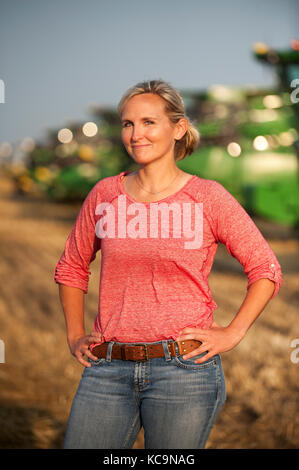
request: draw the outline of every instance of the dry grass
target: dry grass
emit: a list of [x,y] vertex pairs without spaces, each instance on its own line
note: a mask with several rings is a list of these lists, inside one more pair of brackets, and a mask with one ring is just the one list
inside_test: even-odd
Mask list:
[[[5,363],[0,365],[0,448],[61,448],[71,402],[83,369],[70,354],[66,342],[64,320],[58,297],[58,289],[52,279],[55,264],[59,257],[79,207],[25,199],[13,195],[10,181],[2,176],[0,180],[0,212],[1,218],[0,241],[1,260],[0,269],[0,337],[5,343]],[[296,448],[299,444],[299,403],[299,365],[291,362],[291,340],[299,337],[298,307],[299,301],[299,291],[298,240],[285,238],[284,242],[272,239],[268,241],[281,262],[284,273],[284,283],[278,296],[271,302],[240,344],[233,350],[222,355],[227,387],[227,400],[208,441],[207,448]],[[236,260],[230,257],[223,246],[219,246],[210,280],[210,284],[214,298],[219,306],[215,313],[215,320],[224,325],[229,322],[239,307],[245,295],[247,280]],[[90,329],[97,310],[100,255],[91,266],[89,294],[85,299],[86,307],[86,328]],[[133,448],[143,448],[143,435],[141,430]]]

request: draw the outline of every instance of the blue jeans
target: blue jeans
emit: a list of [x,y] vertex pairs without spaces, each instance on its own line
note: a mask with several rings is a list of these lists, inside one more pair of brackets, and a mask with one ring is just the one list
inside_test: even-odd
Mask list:
[[[63,448],[131,449],[142,426],[144,430],[145,449],[167,449],[204,448],[213,425],[226,398],[225,381],[220,356],[216,355],[201,364],[195,364],[194,360],[207,353],[203,353],[184,361],[182,355],[170,356],[167,344],[173,340],[148,343],[149,344],[163,343],[165,357],[151,358],[144,362],[127,360],[111,359],[111,353],[113,342],[109,343],[106,358],[101,358],[95,361],[88,359],[92,365],[84,369],[71,409]],[[178,355],[177,345],[174,346]]]

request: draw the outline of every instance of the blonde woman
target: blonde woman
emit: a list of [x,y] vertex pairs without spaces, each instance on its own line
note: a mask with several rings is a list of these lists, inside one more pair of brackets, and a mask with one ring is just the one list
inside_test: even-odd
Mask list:
[[[250,217],[234,197],[220,183],[181,171],[175,163],[193,153],[199,142],[198,132],[186,116],[182,97],[170,84],[161,80],[152,80],[136,84],[126,92],[119,103],[118,110],[122,126],[122,141],[128,153],[138,166],[135,172],[124,172],[100,180],[90,191],[83,204],[55,269],[54,279],[59,285],[60,297],[66,321],[68,343],[71,352],[85,368],[73,401],[64,444],[64,448],[132,448],[140,428],[144,427],[145,449],[165,449],[204,448],[211,430],[226,399],[225,383],[220,354],[230,350],[238,344],[269,301],[278,293],[282,280],[281,268],[272,250]],[[217,306],[212,297],[208,282],[218,243],[223,243],[230,254],[240,262],[248,279],[247,293],[238,311],[229,325],[223,327],[213,321],[213,312]],[[89,266],[101,249],[101,267],[98,310],[92,334],[86,334],[84,327],[84,294],[88,293]]]

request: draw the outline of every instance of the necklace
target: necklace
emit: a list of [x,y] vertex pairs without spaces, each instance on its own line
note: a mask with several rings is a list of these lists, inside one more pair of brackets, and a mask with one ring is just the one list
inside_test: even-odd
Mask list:
[[[171,186],[176,179],[180,173],[178,173],[172,181],[167,187],[160,191],[153,192],[148,190],[143,187],[143,185],[139,184],[137,180],[136,178],[136,180],[137,184],[143,189],[147,192],[151,194],[154,194],[155,195],[165,191],[169,186]],[[139,178],[138,172],[137,174],[137,178]]]

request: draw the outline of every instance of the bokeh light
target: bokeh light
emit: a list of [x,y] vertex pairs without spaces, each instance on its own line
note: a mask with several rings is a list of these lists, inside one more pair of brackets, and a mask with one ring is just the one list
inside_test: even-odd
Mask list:
[[263,99],[263,103],[266,108],[270,108],[271,109],[275,108],[279,108],[283,106],[283,102],[280,96],[276,95],[266,95]]
[[29,153],[33,151],[35,147],[35,143],[34,139],[30,137],[25,137],[21,142],[19,146],[20,150],[21,150],[26,153]]
[[67,128],[64,128],[59,131],[57,136],[58,140],[62,143],[67,143],[71,142],[73,138],[73,134],[71,130]]
[[7,158],[11,156],[13,152],[13,148],[11,144],[8,142],[2,142],[0,145],[0,157]]
[[92,161],[94,158],[94,152],[93,148],[88,145],[84,144],[83,144],[79,147],[78,152],[78,154],[81,159],[85,161]]
[[267,54],[269,51],[270,50],[268,45],[262,42],[255,42],[253,45],[253,50],[258,54]]
[[88,137],[92,137],[96,135],[98,131],[98,129],[97,125],[93,122],[87,122],[83,125],[82,130],[83,134]]
[[235,142],[230,142],[227,147],[227,151],[232,157],[236,157],[240,156],[241,152],[241,148],[239,144]]
[[269,145],[267,139],[263,136],[258,136],[254,139],[253,144],[254,148],[259,151],[262,151],[268,149]]

